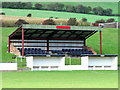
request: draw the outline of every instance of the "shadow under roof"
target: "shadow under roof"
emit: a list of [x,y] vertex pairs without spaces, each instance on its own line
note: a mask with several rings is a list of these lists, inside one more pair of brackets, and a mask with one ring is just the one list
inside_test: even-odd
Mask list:
[[38,25],[28,24],[24,24],[21,26],[14,32],[9,36],[11,40],[12,39],[21,39],[22,37],[22,29],[24,29],[24,39],[27,40],[42,39],[60,39],[62,40],[67,39],[71,40],[72,39],[79,39],[84,40],[96,33],[97,31],[101,31],[101,28],[100,27],[86,26],[70,26],[54,25]]

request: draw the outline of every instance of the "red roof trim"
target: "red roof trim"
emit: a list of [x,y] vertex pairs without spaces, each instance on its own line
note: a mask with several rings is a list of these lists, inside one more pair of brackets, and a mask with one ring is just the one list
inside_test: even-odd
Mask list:
[[71,29],[71,27],[69,26],[56,26],[57,29]]

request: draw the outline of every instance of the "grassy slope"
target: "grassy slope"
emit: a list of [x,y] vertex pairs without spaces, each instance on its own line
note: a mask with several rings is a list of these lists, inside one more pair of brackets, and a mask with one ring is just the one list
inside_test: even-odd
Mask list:
[[[103,35],[102,33],[103,39],[103,54],[118,54],[118,30],[113,28],[106,28],[108,29],[103,29]],[[87,45],[93,47],[95,51],[97,51],[98,54],[99,52],[99,33],[97,32],[96,34],[87,39]]]
[[78,19],[79,20],[81,20],[83,18],[87,18],[88,20],[88,22],[95,22],[97,20],[102,19],[115,18],[116,22],[118,19],[118,17],[104,16],[93,15],[85,14],[74,13],[62,12],[51,11],[39,10],[34,10],[20,9],[3,9],[3,13],[4,12],[7,14],[5,15],[14,16],[27,16],[28,13],[31,13],[32,15],[32,17],[49,18],[50,17],[58,17],[60,19],[69,19],[70,17],[74,17]]
[[[118,54],[118,45],[117,47],[118,43],[118,39],[117,36],[118,38],[117,34],[118,36],[118,31],[115,29],[104,29],[103,32],[103,54]],[[9,53],[5,53],[7,52],[8,35],[9,35],[15,30],[17,29],[14,27],[11,28],[3,28],[2,31],[2,52],[3,52],[2,54],[3,58],[3,62],[4,62],[14,61],[15,60],[11,58],[15,55]],[[87,45],[93,47],[95,51],[97,51],[98,54],[99,52],[99,33],[97,32],[96,34],[87,39]]]
[[[61,2],[61,3],[64,3],[65,5],[73,5],[76,6],[76,5],[85,5],[85,6],[91,6],[92,8],[99,6],[103,7],[104,9],[111,8],[113,10],[113,14],[117,14],[118,13],[118,2]],[[53,3],[53,2],[40,2],[41,4],[48,4],[48,3]],[[33,3],[34,5],[36,2]],[[60,3],[60,2],[59,2]]]
[[3,88],[117,88],[118,86],[118,82],[117,84],[118,78],[118,76],[117,71],[50,71],[52,72],[47,71],[39,72],[33,71],[35,72],[3,72]]
[[8,38],[8,37],[10,34],[11,33],[17,28],[2,28],[2,58],[3,62],[10,62],[15,60],[11,58],[15,56],[15,55],[8,53],[7,52],[8,48],[7,50]]

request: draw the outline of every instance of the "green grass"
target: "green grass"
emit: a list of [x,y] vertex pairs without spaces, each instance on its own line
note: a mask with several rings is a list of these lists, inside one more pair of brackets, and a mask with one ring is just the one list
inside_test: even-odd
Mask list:
[[[99,6],[100,6],[105,9],[110,8],[113,10],[113,14],[117,14],[118,12],[118,2],[60,2],[58,3],[63,3],[65,5],[75,5],[73,6],[80,5],[91,6],[93,8]],[[42,4],[47,4],[52,3],[54,2],[39,2]],[[36,2],[33,2],[34,5]]]
[[117,21],[118,21],[118,17],[112,16],[100,16],[96,15],[82,14],[76,13],[62,12],[51,11],[39,10],[34,10],[20,9],[4,9],[1,11],[6,13],[6,15],[11,16],[27,16],[28,13],[31,13],[32,15],[32,17],[49,18],[50,17],[58,17],[60,19],[68,19],[72,17],[74,17],[78,19],[79,20],[81,20],[83,18],[87,18],[88,20],[88,22],[95,22],[97,20],[102,19],[106,19],[113,18]]
[[46,71],[36,71],[30,72],[26,71],[28,72],[3,72],[3,83],[2,81],[3,88],[117,88],[118,86],[118,72],[116,71],[50,71],[52,72]]
[[[102,35],[103,49],[103,54],[118,54],[118,30],[114,28],[107,28],[103,29]],[[99,42],[100,44],[99,39],[99,33],[98,32],[92,36],[91,37],[87,39],[87,45],[91,47],[99,54],[99,44],[100,46]]]
[[65,65],[81,65],[81,59],[79,58],[73,58],[69,59],[71,58],[66,58],[65,61]]
[[15,55],[8,53],[7,52],[8,48],[7,47],[8,41],[8,37],[12,32],[16,30],[15,26],[14,28],[2,28],[2,62],[14,62],[16,60],[11,58],[15,56]]

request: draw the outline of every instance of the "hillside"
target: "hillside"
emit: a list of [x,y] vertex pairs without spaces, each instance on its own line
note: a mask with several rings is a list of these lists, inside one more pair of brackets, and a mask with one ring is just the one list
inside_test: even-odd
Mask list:
[[[118,41],[117,43],[118,39],[117,37],[118,35],[118,30],[116,29],[103,29],[103,54],[118,54]],[[2,58],[3,62],[9,62],[14,61],[16,60],[11,58],[15,56],[15,55],[8,53],[7,54],[7,49],[8,37],[12,32],[16,30],[16,28],[14,27],[10,28],[2,28],[2,56],[3,56]],[[99,33],[97,33],[91,37],[87,40],[87,45],[91,47],[99,54]]]
[[56,18],[54,17],[58,17],[58,19],[68,19],[73,17],[74,18],[78,18],[76,19],[81,20],[83,18],[87,18],[88,20],[88,22],[95,22],[96,20],[103,19],[113,18],[117,21],[118,21],[118,17],[112,16],[101,16],[95,15],[83,14],[75,13],[61,12],[52,11],[38,10],[31,10],[27,9],[29,10],[25,9],[4,9],[0,12],[5,12],[6,15],[11,16],[27,16],[30,12],[32,15],[32,17],[47,18],[52,17]]

